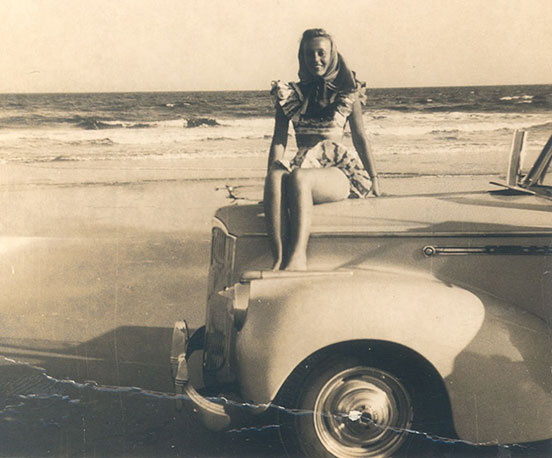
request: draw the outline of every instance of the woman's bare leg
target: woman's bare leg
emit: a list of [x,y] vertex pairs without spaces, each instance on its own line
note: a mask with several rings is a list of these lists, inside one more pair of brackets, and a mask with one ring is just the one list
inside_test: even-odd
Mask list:
[[290,212],[291,239],[290,244],[290,256],[284,270],[307,270],[307,248],[310,231],[313,204],[343,200],[348,197],[350,186],[349,181],[342,171],[335,167],[314,169],[296,169],[289,175],[287,195]]
[[288,171],[277,169],[271,169],[268,174],[265,181],[264,196],[264,201],[265,217],[274,261],[272,269],[279,270],[282,264],[284,251],[284,242],[286,238],[287,214],[286,183],[288,176]]

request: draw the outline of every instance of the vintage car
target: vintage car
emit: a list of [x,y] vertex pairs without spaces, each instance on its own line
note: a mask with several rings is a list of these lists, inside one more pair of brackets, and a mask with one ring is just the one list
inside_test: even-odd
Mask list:
[[[349,200],[316,206],[308,252],[309,270],[304,272],[266,271],[270,258],[262,205],[239,205],[220,208],[214,218],[205,325],[189,336],[185,321],[175,323],[171,361],[178,397],[211,429],[223,430],[243,421],[244,411],[255,415],[272,408],[279,414],[280,434],[287,452],[304,456],[369,457],[395,456],[411,446],[413,439],[458,440],[474,444],[515,444],[552,438],[551,322],[552,318],[552,187],[546,175],[552,158],[552,136],[528,173],[521,174],[519,164],[524,132],[515,133],[506,181],[489,186],[489,190]],[[202,380],[191,373],[190,361],[202,350]],[[200,383],[204,388],[205,397],[196,390]]]

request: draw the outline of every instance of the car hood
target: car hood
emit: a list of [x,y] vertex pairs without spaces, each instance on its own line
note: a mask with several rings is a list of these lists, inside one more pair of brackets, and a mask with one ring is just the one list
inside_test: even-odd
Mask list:
[[[491,192],[445,193],[426,195],[392,196],[362,199],[352,199],[315,206],[311,233],[376,233],[391,234],[395,233],[430,234],[472,233],[477,234],[539,233],[552,234],[552,202],[535,196],[516,194],[506,191],[495,191]],[[224,223],[230,233],[237,236],[250,235],[261,235],[266,233],[263,206],[258,205],[237,205],[220,208],[215,215]]]

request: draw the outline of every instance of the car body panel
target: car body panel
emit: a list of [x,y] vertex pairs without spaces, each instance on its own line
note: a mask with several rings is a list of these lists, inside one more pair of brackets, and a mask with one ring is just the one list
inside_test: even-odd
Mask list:
[[[443,378],[450,399],[456,431],[461,439],[477,443],[531,441],[550,437],[552,423],[548,414],[552,409],[549,368],[541,353],[548,342],[547,328],[541,320],[500,303],[496,299],[438,281],[430,276],[408,271],[396,271],[375,268],[371,270],[355,271],[349,276],[341,274],[325,277],[303,277],[252,281],[247,320],[236,341],[238,376],[244,397],[257,403],[270,402],[291,371],[306,358],[318,350],[337,343],[365,339],[392,342],[411,349],[429,361]],[[500,364],[509,369],[505,372],[500,370]]]
[[[552,247],[552,234],[536,231],[530,234],[522,233],[505,235],[489,234],[482,235],[444,234],[419,234],[415,236],[404,236],[400,234],[366,235],[334,234],[329,243],[325,236],[313,237],[309,243],[308,253],[309,269],[320,271],[332,271],[342,268],[371,268],[376,265],[393,269],[399,268],[430,275],[436,279],[484,291],[534,314],[547,322],[552,323],[552,308],[546,298],[552,298],[552,253],[518,254],[469,253],[462,255],[444,255],[426,256],[423,249],[427,247],[453,247],[457,248],[502,247]],[[263,269],[270,264],[271,257],[267,237],[253,236],[238,237],[235,264],[237,272]],[[232,281],[239,281],[239,277],[235,276]]]
[[[308,252],[309,270],[329,273],[326,277],[286,277],[252,281],[250,301],[244,328],[227,340],[236,350],[232,356],[227,348],[227,374],[219,370],[218,382],[230,381],[229,372],[238,381],[245,399],[258,403],[270,402],[293,369],[312,353],[333,344],[355,340],[380,340],[402,345],[416,352],[432,364],[442,377],[450,399],[455,428],[461,439],[477,443],[507,443],[539,440],[552,437],[552,378],[550,372],[550,324],[552,320],[552,247],[551,202],[536,196],[513,194],[509,192],[445,193],[427,196],[408,196],[346,201],[316,206]],[[232,282],[238,282],[243,271],[264,269],[270,264],[271,256],[261,207],[257,205],[225,207],[216,213],[235,240]],[[233,326],[225,313],[219,313],[219,340]],[[207,321],[216,322],[212,314]]]

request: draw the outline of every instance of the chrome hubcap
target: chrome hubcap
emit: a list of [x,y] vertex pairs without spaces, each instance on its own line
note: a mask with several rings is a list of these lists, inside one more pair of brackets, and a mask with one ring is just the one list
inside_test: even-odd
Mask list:
[[314,426],[319,439],[328,451],[338,457],[388,457],[398,449],[406,439],[413,418],[412,405],[407,391],[399,381],[388,373],[375,368],[359,366],[342,371],[327,381],[320,391],[314,406]]

